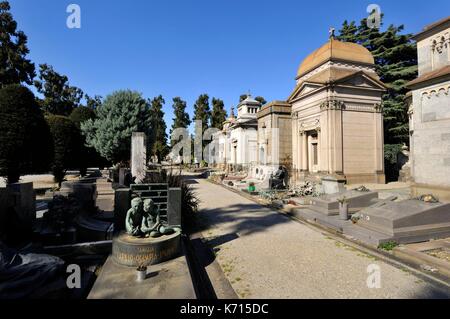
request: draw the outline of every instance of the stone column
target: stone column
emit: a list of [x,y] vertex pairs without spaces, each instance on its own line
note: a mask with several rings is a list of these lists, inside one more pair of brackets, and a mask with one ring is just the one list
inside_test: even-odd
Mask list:
[[133,133],[132,137],[131,154],[131,164],[132,176],[135,177],[135,184],[141,184],[144,180],[146,176],[146,166],[147,162],[146,145],[146,137],[145,133]]
[[304,171],[308,171],[308,136],[306,132],[303,132],[302,137],[301,135],[302,143],[301,162],[301,170]]
[[384,137],[383,118],[382,113],[378,112],[374,112],[375,120],[375,140],[376,138],[375,145],[375,162],[376,174],[379,175],[383,175],[384,173]]

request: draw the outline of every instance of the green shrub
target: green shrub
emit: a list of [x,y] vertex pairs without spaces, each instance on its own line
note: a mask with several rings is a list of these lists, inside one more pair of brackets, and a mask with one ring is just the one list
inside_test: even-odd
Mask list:
[[400,244],[396,243],[398,242],[392,241],[388,241],[390,242],[383,243],[378,246],[378,248],[387,251],[391,251]]
[[60,185],[64,179],[67,169],[72,168],[79,168],[80,166],[81,135],[79,130],[75,124],[67,117],[55,115],[50,115],[46,117],[52,136],[54,153],[52,165],[52,171],[56,182]]
[[28,88],[17,85],[11,85],[0,88],[0,176],[6,177],[8,183],[13,183],[18,182],[21,175],[28,173],[40,173],[47,170],[52,159],[51,140],[50,132],[46,122],[33,94]]
[[86,122],[88,120],[93,120],[97,117],[95,111],[87,107],[81,106],[80,107],[74,108],[72,112],[69,117],[80,129],[82,123]]

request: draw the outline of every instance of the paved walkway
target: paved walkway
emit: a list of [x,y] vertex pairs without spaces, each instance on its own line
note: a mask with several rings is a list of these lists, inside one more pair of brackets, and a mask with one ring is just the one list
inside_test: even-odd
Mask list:
[[[201,208],[200,217],[204,225],[203,235],[216,252],[216,258],[237,294],[242,298],[418,298],[449,297],[450,293],[441,291],[410,273],[405,269],[399,269],[365,254],[334,240],[317,230],[292,220],[283,215],[261,206],[237,194],[204,180],[196,180],[193,185],[201,200]],[[368,267],[374,264],[381,268],[381,289],[369,289],[367,285]]]

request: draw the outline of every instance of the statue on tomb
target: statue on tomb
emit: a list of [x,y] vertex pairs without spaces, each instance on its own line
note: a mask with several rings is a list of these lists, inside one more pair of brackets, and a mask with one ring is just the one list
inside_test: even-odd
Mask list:
[[142,235],[141,229],[141,225],[143,217],[143,203],[141,198],[134,198],[131,203],[131,209],[128,210],[126,218],[126,230],[128,234],[132,236],[139,237]]
[[146,199],[144,202],[142,222],[141,227],[141,231],[146,237],[150,237],[154,238],[159,237],[163,235],[169,235],[175,233],[173,232],[181,231],[181,228],[177,227],[171,227],[166,224],[161,220],[160,215],[160,209],[157,207],[152,199]]
[[285,180],[287,176],[287,173],[283,166],[280,166],[278,170],[275,173],[270,180],[270,188],[273,189],[285,189]]

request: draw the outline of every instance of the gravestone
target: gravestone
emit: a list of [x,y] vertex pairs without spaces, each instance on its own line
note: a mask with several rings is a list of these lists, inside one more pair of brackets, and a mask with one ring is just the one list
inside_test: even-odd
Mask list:
[[427,203],[423,201],[414,199],[397,202],[388,202],[376,207],[370,207],[363,210],[359,213],[360,217],[358,224],[360,226],[388,236],[382,241],[394,241],[400,244],[404,244],[431,240],[450,237],[450,204],[438,203]]
[[89,211],[96,206],[96,200],[98,195],[97,190],[96,184],[91,183],[73,182],[63,182],[60,191],[55,193],[54,195],[59,195],[67,197],[71,194],[79,203],[84,210]]
[[145,133],[136,132],[132,134],[131,152],[131,167],[132,175],[135,179],[135,184],[142,184],[146,176],[147,159],[146,144],[146,137]]
[[120,168],[119,171],[119,185],[122,186],[129,187],[131,183],[131,179],[129,177],[128,179],[128,174],[131,174],[130,169],[126,168]]
[[7,226],[7,217],[8,209],[10,209],[11,205],[11,197],[8,189],[6,188],[0,188],[0,241],[5,240],[6,238],[8,224]]
[[131,206],[131,192],[129,188],[125,189],[118,189],[115,191],[114,206],[114,227],[115,231],[121,231],[125,229],[125,220],[127,213]]
[[339,200],[345,198],[349,205],[349,213],[354,213],[358,212],[363,209],[375,204],[378,202],[378,192],[369,191],[365,192],[361,192],[356,190],[350,190],[342,192],[333,194],[324,195],[317,197],[312,198],[312,204],[311,209],[318,212],[323,213],[329,216],[339,215]]
[[12,204],[18,216],[20,221],[24,223],[24,227],[28,228],[33,224],[36,219],[36,198],[35,193],[33,187],[33,183],[17,183],[6,186],[13,198],[13,202]]
[[342,192],[346,191],[345,190],[346,179],[344,177],[340,176],[327,176],[322,178],[322,182],[323,192],[326,194],[334,194]]
[[181,210],[182,202],[182,192],[181,188],[169,188],[168,205],[167,217],[167,221],[169,226],[181,226],[182,222]]

